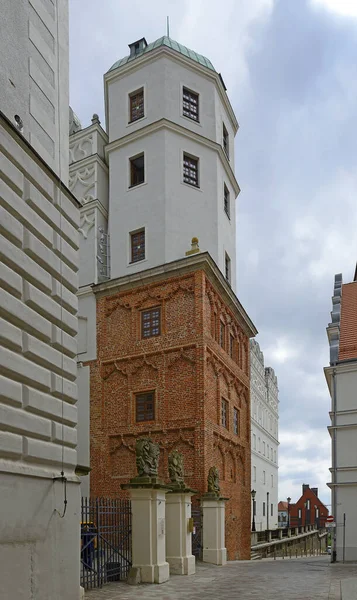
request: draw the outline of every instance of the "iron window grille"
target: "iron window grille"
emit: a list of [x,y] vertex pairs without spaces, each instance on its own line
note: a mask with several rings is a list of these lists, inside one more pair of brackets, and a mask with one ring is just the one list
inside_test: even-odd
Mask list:
[[130,159],[130,188],[140,184],[144,183],[145,178],[144,161],[144,154],[141,154],[138,156]]
[[130,121],[128,122],[133,122],[144,117],[144,92],[143,88],[129,95],[129,99],[130,105]]
[[221,422],[222,426],[228,429],[228,402],[224,399],[222,399],[221,402]]
[[224,124],[223,125],[223,148],[226,154],[227,158],[229,158],[229,135],[227,130]]
[[135,395],[136,405],[136,422],[150,421],[155,419],[155,393],[153,392],[141,393]]
[[230,194],[228,189],[226,185],[224,185],[224,209],[226,214],[230,219]]
[[237,408],[234,408],[233,417],[233,428],[234,434],[239,435],[239,412]]
[[161,332],[161,325],[160,321],[161,319],[161,308],[157,307],[149,310],[142,311],[141,316],[141,324],[142,338],[147,338],[157,336],[159,336]]
[[184,183],[197,187],[199,187],[198,170],[198,160],[185,154],[183,158],[183,177]]
[[131,234],[131,261],[132,263],[140,261],[145,259],[145,230],[142,230]]
[[199,123],[199,95],[191,91],[186,88],[183,88],[183,115]]

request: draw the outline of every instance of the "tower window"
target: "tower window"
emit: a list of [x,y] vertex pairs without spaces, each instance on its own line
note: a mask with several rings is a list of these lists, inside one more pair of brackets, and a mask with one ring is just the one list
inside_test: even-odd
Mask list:
[[142,88],[132,93],[129,97],[130,111],[130,115],[129,122],[135,121],[144,117],[144,89]]
[[157,336],[159,336],[161,331],[160,323],[161,319],[161,307],[157,307],[152,309],[142,311],[141,316],[141,333],[142,338],[147,338]]
[[130,187],[133,187],[142,183],[144,183],[145,178],[144,169],[144,152],[136,157],[130,158]]
[[222,397],[221,402],[221,425],[226,428],[228,429],[228,402],[224,399]]
[[199,187],[198,167],[198,163],[199,163],[198,159],[192,157],[184,153],[183,160],[183,177],[184,183],[197,187]]
[[239,435],[239,412],[237,408],[234,408],[233,417],[233,428],[234,434]]
[[145,259],[145,229],[141,230],[130,234],[131,242],[131,261],[132,263],[140,261]]
[[229,219],[230,217],[230,194],[228,189],[226,185],[224,185],[224,209],[228,217]]
[[228,254],[226,252],[225,254],[225,277],[228,283],[230,284],[231,282],[231,260]]
[[153,391],[151,392],[135,394],[136,412],[136,422],[149,421],[154,420],[155,416],[155,394]]
[[229,134],[223,122],[223,148],[226,154],[227,158],[229,158]]
[[199,95],[191,91],[186,88],[183,88],[183,115],[189,118],[198,122],[199,120]]

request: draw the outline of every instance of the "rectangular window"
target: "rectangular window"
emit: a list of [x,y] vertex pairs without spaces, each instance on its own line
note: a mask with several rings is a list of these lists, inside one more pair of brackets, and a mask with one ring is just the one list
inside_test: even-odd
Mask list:
[[144,229],[137,232],[130,234],[131,238],[131,261],[132,263],[140,261],[145,259],[145,231]]
[[265,443],[263,440],[263,454],[265,457]]
[[228,189],[226,185],[224,185],[224,209],[228,217],[230,218],[230,194]]
[[273,460],[273,450],[271,447],[271,451],[269,452],[271,452],[271,456],[270,457],[272,462]]
[[253,466],[253,481],[256,482],[256,468],[257,467]]
[[145,178],[144,167],[144,155],[143,153],[135,157],[130,158],[130,188],[138,185],[144,183]]
[[183,88],[183,115],[189,118],[198,122],[199,120],[199,95],[191,91],[186,88]]
[[138,422],[154,420],[155,416],[154,404],[155,402],[155,392],[149,392],[143,393],[135,394],[136,408],[136,422]]
[[302,515],[302,513],[301,509],[298,509],[298,518],[300,519]]
[[231,334],[230,333],[229,340],[229,353],[231,358],[233,359],[234,357],[234,336]]
[[198,166],[198,159],[191,157],[188,155],[184,154],[183,161],[183,177],[184,183],[197,187],[199,187]]
[[266,482],[266,473],[267,472],[263,471],[263,484],[267,483]]
[[129,98],[130,108],[130,115],[129,122],[135,121],[144,117],[144,89],[142,88],[130,94]]
[[273,511],[274,513],[273,508],[273,504],[271,504],[271,516],[273,516]]
[[263,515],[265,518],[265,502],[263,502]]
[[142,338],[147,338],[157,336],[159,336],[161,331],[160,323],[161,317],[161,307],[157,307],[152,309],[142,311],[141,316],[141,328]]
[[223,148],[226,154],[227,158],[229,158],[229,135],[227,130],[224,124],[223,125]]
[[239,412],[237,408],[234,408],[233,419],[233,428],[234,434],[239,435]]
[[228,429],[228,402],[224,399],[222,399],[221,402],[221,422],[222,426]]
[[220,344],[222,348],[225,348],[225,339],[226,329],[225,325],[221,320],[220,322]]
[[256,434],[253,434],[253,448],[255,451],[256,447]]
[[228,283],[232,282],[231,281],[231,260],[228,254],[226,252],[225,254],[225,277]]
[[271,486],[273,489],[274,485],[273,487],[274,482],[274,478],[272,473],[271,478]]

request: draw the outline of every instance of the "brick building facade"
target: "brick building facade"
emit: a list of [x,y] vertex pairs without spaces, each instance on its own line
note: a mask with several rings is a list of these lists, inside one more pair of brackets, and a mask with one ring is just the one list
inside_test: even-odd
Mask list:
[[[142,277],[123,278],[96,286],[97,308],[97,360],[91,363],[91,491],[93,495],[117,496],[122,494],[120,486],[136,474],[135,461],[135,440],[142,435],[150,435],[161,448],[159,476],[168,481],[167,454],[176,447],[183,454],[186,484],[199,492],[194,501],[206,490],[208,470],[213,464],[219,468],[222,496],[229,498],[226,508],[226,545],[230,559],[248,559],[250,555],[250,409],[249,382],[249,337],[255,332],[254,327],[209,255],[205,253],[142,273]],[[159,334],[143,338],[143,317],[153,308],[159,311]],[[139,403],[142,394],[154,394],[152,413],[142,416]]]
[[297,502],[289,505],[289,519],[290,527],[298,527],[308,525],[315,525],[318,527],[325,527],[326,521],[326,517],[328,516],[329,512],[327,508],[318,497],[318,488],[312,488],[307,484],[302,484],[302,494]]

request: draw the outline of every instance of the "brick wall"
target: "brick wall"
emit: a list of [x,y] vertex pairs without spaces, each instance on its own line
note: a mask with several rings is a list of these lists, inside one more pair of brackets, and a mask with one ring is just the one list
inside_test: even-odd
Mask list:
[[[168,480],[167,456],[174,447],[184,454],[186,484],[199,492],[194,501],[205,491],[209,468],[214,465],[219,468],[222,496],[230,498],[226,508],[226,543],[230,559],[250,557],[250,416],[248,339],[237,316],[232,313],[204,271],[198,270],[192,273],[175,276],[167,275],[166,279],[146,285],[135,284],[129,290],[106,293],[101,291],[97,301],[97,326],[98,360],[91,363],[91,494],[116,496],[122,494],[120,486],[136,474],[135,463],[135,439],[141,435],[149,435],[161,445],[159,473],[164,480]],[[161,306],[161,335],[141,340],[141,310]],[[155,420],[136,423],[135,392],[155,391]],[[223,397],[228,403],[228,428],[221,426],[221,401]],[[233,430],[233,411],[235,407],[239,413],[239,431],[236,435]],[[221,339],[221,322],[225,339]]]

